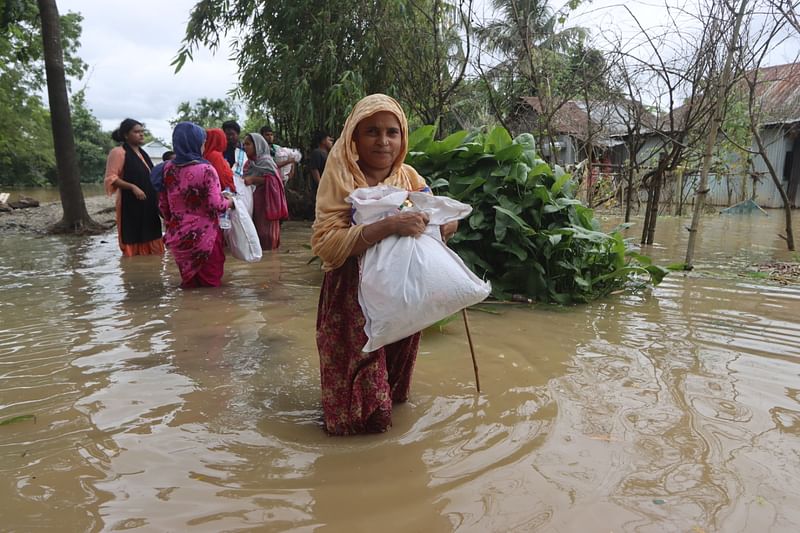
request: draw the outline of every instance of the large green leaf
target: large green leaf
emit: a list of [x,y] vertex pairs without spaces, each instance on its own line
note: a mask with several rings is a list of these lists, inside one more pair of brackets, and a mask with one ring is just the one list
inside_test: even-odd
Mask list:
[[485,221],[485,216],[483,212],[479,210],[475,210],[468,219],[470,227],[473,229],[477,229],[483,226]]
[[511,145],[506,147],[499,151],[495,154],[495,158],[501,162],[512,161],[517,161],[523,153],[524,147],[520,145],[516,144]]
[[506,216],[515,222],[518,227],[522,229],[526,232],[532,234],[536,232],[523,220],[518,216],[509,210],[499,206],[494,206],[494,209],[499,212]]
[[409,152],[424,152],[430,145],[433,142],[436,130],[436,127],[432,125],[429,125],[418,128],[408,135],[408,148]]
[[[443,152],[451,151],[458,148],[462,141],[466,136],[467,132],[462,130],[454,133],[450,135],[440,142],[436,146]],[[469,150],[465,147],[458,151],[467,151]]]
[[484,145],[484,152],[490,152],[494,155],[506,148],[512,144],[512,139],[507,130],[500,126],[496,126],[489,134]]
[[514,143],[523,147],[527,151],[531,151],[535,153],[536,149],[536,143],[535,139],[533,135],[529,133],[522,133],[513,139]]
[[550,189],[552,193],[556,194],[560,193],[564,185],[571,179],[571,175],[565,173],[556,179]]

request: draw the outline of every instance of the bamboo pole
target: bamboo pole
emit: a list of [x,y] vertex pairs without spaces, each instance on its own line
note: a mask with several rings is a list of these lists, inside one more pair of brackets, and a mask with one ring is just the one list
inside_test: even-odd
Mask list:
[[478,369],[475,352],[468,321],[467,312],[465,307],[462,311],[463,318],[465,327],[470,350],[471,354],[476,385],[477,392],[480,393],[481,391],[480,386],[480,382],[479,378]]

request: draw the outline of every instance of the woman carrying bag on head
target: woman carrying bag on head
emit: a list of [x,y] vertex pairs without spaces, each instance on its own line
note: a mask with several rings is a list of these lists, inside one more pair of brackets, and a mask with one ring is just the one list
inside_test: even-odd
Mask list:
[[108,155],[104,183],[108,195],[116,194],[116,218],[119,246],[124,256],[163,254],[164,250],[158,204],[158,196],[150,180],[150,175],[153,165],[148,155],[141,147],[144,143],[144,129],[142,123],[127,117],[112,134],[112,138],[121,145],[112,149]]

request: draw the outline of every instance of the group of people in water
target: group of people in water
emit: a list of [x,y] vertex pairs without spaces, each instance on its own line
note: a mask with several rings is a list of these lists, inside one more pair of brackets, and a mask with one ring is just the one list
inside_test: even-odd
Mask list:
[[[404,211],[371,224],[354,224],[351,205],[345,200],[355,189],[386,184],[412,191],[430,191],[424,179],[404,161],[408,150],[408,124],[404,111],[393,98],[375,93],[358,101],[346,121],[339,139],[330,147],[331,137],[318,138],[319,147],[329,146],[316,194],[316,213],[311,240],[312,252],[321,258],[324,275],[318,307],[316,340],[319,356],[325,431],[333,435],[384,432],[391,426],[392,405],[407,401],[421,334],[417,333],[372,352],[361,352],[367,338],[364,331],[365,319],[358,300],[359,256],[388,236],[418,236],[424,232],[429,219],[425,213]],[[238,151],[238,127],[226,122],[221,130],[207,130],[188,122],[178,123],[173,132],[174,160],[162,164],[151,181],[152,162],[141,147],[144,141],[143,124],[127,118],[113,136],[121,145],[109,153],[105,183],[109,194],[117,193],[117,217],[120,248],[125,256],[164,253],[164,242],[175,259],[181,273],[183,288],[220,285],[225,255],[219,216],[234,206],[231,196],[237,192],[227,180],[240,171],[246,187],[254,186],[253,217],[264,250],[278,249],[280,241],[280,219],[275,219],[277,194],[283,194],[282,180],[266,139],[259,133],[247,133]],[[457,231],[457,221],[439,228],[445,241]],[[163,243],[159,216],[163,217],[165,231]],[[225,145],[220,139],[227,134]]]
[[233,143],[223,129],[204,129],[190,122],[181,122],[175,126],[172,136],[173,150],[164,154],[162,163],[154,165],[144,149],[144,126],[138,121],[128,118],[111,135],[120,145],[109,152],[104,183],[108,193],[117,195],[116,205],[118,238],[123,256],[163,254],[165,244],[174,257],[181,273],[183,288],[221,285],[225,258],[223,236],[218,219],[235,206],[232,200],[237,188],[234,176],[238,175],[244,186],[253,186],[253,220],[263,250],[276,250],[280,243],[280,221],[288,215],[285,209],[276,216],[270,206],[286,203],[283,182],[267,141],[260,133],[248,133],[242,142],[238,141],[239,126],[233,121],[223,124],[230,130],[236,130]]

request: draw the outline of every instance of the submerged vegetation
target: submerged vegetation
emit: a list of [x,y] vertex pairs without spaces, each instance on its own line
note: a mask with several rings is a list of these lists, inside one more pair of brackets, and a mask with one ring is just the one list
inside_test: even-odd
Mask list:
[[538,157],[533,136],[525,133],[513,139],[503,127],[496,127],[487,133],[459,131],[440,141],[434,140],[435,126],[428,126],[415,130],[409,137],[409,154],[407,162],[428,178],[434,193],[447,195],[473,206],[473,211],[449,242],[469,267],[492,283],[494,296],[504,300],[518,293],[538,301],[565,304],[591,301],[621,288],[642,274],[656,285],[668,271],[664,268],[653,264],[649,258],[635,252],[618,232],[603,233],[592,211],[573,196],[575,184],[571,176],[558,166],[552,167]]

